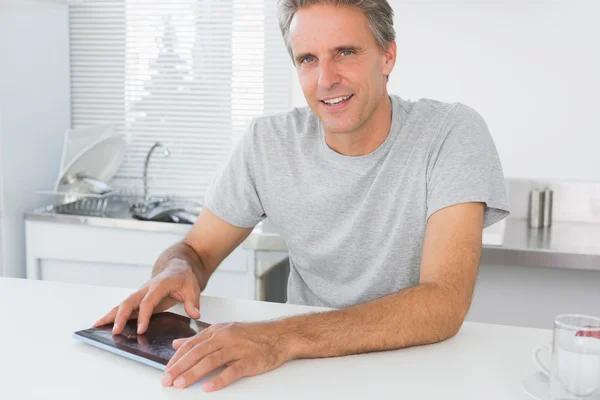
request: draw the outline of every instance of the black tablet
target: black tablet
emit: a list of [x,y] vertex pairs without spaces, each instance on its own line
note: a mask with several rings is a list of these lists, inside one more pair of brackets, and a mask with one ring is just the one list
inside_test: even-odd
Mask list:
[[176,352],[172,345],[173,340],[193,336],[204,329],[210,326],[210,324],[199,321],[170,312],[163,312],[152,315],[146,332],[142,335],[137,335],[137,319],[132,319],[128,321],[124,330],[120,335],[112,335],[113,323],[96,328],[92,328],[75,332],[73,335],[75,339],[159,369],[164,370],[169,361]]

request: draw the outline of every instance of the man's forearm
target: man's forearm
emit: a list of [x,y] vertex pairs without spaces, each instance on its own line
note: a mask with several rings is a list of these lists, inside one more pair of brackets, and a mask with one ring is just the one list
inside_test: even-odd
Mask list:
[[469,306],[452,292],[434,284],[421,284],[370,302],[348,308],[321,313],[298,316],[277,321],[278,329],[289,353],[289,358],[310,358],[329,357],[376,351],[395,349],[438,342],[454,336],[461,326]]
[[183,241],[182,241],[166,249],[159,257],[153,266],[152,277],[156,276],[165,270],[170,265],[174,265],[179,260],[190,266],[199,284],[201,291],[204,290],[208,282],[210,275],[201,258],[192,247]]

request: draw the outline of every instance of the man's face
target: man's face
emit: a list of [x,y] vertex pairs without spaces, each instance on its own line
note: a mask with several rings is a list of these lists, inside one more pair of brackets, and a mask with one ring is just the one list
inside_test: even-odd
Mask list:
[[386,85],[386,76],[390,74],[395,60],[395,42],[384,52],[378,45],[364,14],[349,7],[318,4],[299,10],[293,18],[290,29],[290,41],[302,90],[309,106],[322,122],[325,129],[332,133],[352,133],[364,126],[387,94]]

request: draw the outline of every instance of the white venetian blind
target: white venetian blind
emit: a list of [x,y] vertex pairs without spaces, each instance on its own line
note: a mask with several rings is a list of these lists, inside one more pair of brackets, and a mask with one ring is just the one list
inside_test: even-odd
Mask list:
[[291,103],[291,64],[277,25],[276,0],[88,0],[70,8],[71,68],[72,90],[72,126],[79,127],[110,122],[127,137],[128,149],[125,161],[113,181],[114,186],[141,186],[145,156],[152,145],[158,140],[171,151],[167,159],[159,149],[153,154],[149,169],[149,186],[151,195],[174,195],[201,200],[215,173],[245,129],[251,118],[287,110]]

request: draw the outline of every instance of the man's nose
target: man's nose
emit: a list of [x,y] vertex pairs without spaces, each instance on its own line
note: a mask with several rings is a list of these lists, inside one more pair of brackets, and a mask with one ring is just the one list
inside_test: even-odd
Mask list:
[[340,77],[336,67],[334,63],[330,61],[321,61],[319,65],[320,69],[318,86],[324,89],[329,89],[335,85],[335,84],[340,83]]

